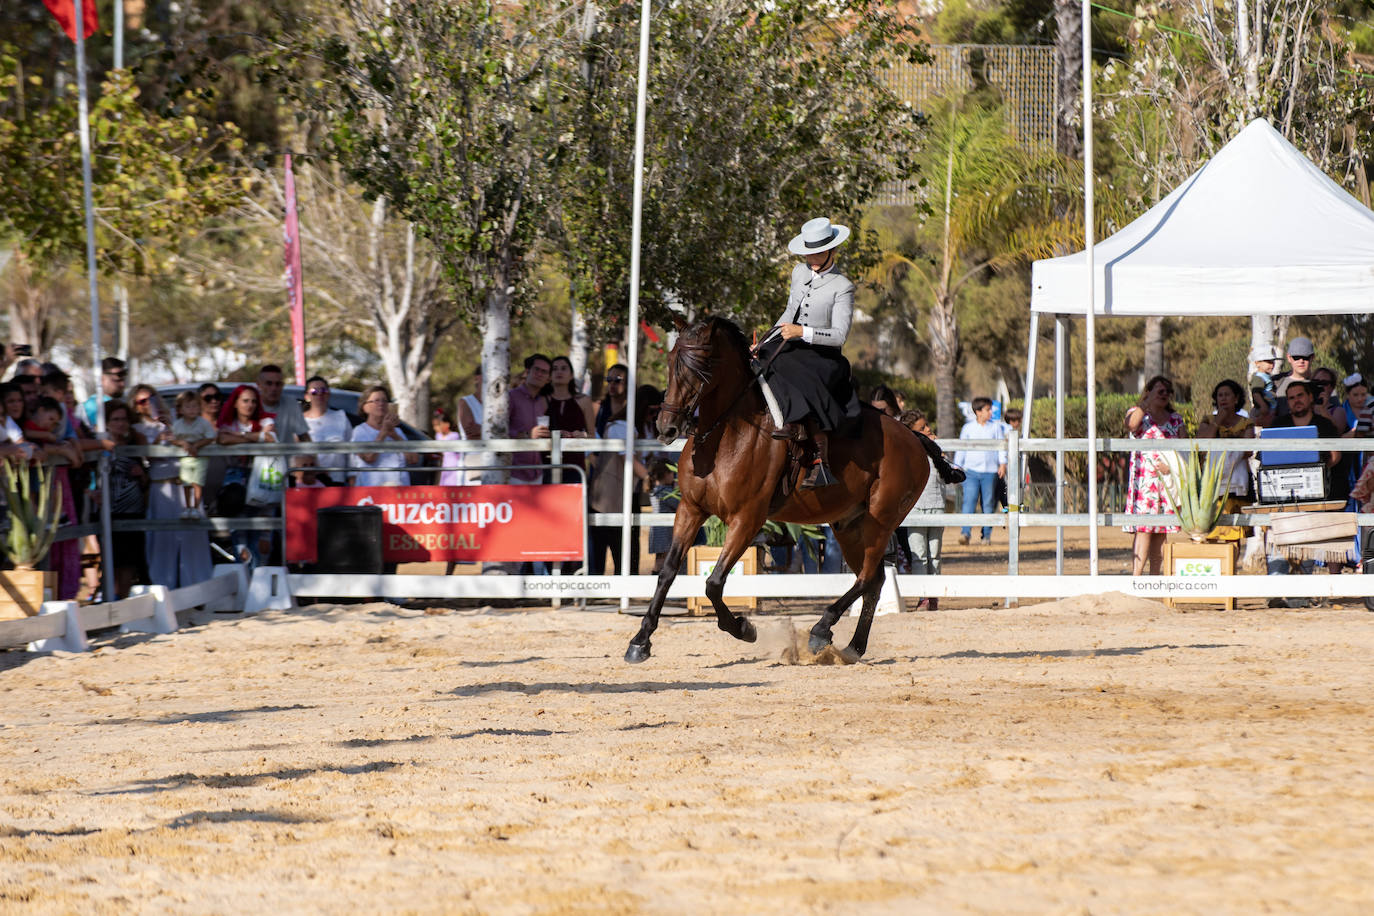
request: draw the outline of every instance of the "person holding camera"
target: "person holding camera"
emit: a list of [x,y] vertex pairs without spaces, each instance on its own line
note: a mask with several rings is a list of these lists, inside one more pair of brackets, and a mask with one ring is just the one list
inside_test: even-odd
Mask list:
[[[409,484],[409,474],[403,469],[418,462],[419,453],[387,452],[361,453],[350,456],[350,484],[357,486],[404,486]],[[399,421],[397,407],[391,400],[388,390],[381,386],[372,386],[363,393],[360,404],[365,420],[352,430],[351,442],[369,442],[406,441],[404,436],[397,428]]]

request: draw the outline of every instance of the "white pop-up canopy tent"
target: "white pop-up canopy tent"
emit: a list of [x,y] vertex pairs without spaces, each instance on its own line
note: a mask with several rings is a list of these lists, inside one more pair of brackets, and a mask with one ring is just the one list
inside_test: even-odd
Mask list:
[[[1374,214],[1317,168],[1266,121],[1257,118],[1173,192],[1131,224],[1093,247],[1098,315],[1347,314],[1374,310]],[[1082,253],[1034,262],[1032,276],[1032,310],[1039,313],[1084,314],[1086,307],[1086,257]]]
[[[1094,315],[1163,316],[1344,314],[1374,312],[1374,214],[1317,168],[1266,121],[1258,118],[1162,201],[1120,231],[1093,246],[1091,259],[1083,252],[1033,263],[1030,342],[1027,370],[1025,434],[1029,434],[1040,314],[1056,315],[1056,375],[1065,362],[1065,316],[1086,314],[1089,270],[1093,276]],[[1064,435],[1062,397],[1057,412],[1057,437]],[[1058,567],[1062,573],[1062,528]],[[1089,505],[1096,508],[1095,491]]]

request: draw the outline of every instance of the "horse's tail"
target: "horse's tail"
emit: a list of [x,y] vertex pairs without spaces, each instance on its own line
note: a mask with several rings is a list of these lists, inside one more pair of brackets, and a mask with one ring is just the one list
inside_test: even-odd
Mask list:
[[966,478],[965,472],[960,468],[950,463],[944,456],[943,450],[936,442],[924,434],[912,430],[929,456],[943,482],[947,484],[962,483]]

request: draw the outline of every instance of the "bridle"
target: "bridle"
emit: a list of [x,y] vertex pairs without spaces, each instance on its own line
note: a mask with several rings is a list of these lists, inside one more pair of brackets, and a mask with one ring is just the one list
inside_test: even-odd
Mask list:
[[[671,403],[665,398],[660,407],[660,416],[666,411],[686,418],[682,428],[685,434],[688,423],[695,425],[697,412],[713,367],[715,360],[709,357],[710,341],[688,343],[680,339],[675,348],[683,350],[675,359],[679,372],[684,371],[697,380],[696,390],[690,402],[684,408]],[[747,384],[741,387],[734,397],[719,414],[714,422],[704,432],[692,431],[691,436],[700,444],[706,443],[725,418],[729,415],[751,387],[758,382],[782,350],[779,346],[752,376]],[[763,345],[778,330],[775,326],[758,344]]]

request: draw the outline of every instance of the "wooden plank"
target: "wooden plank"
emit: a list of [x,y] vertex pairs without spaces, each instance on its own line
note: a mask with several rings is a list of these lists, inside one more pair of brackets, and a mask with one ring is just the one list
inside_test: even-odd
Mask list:
[[1296,513],[1275,515],[1270,531],[1270,542],[1276,546],[1333,541],[1349,538],[1353,539],[1358,529],[1354,515],[1349,513],[1313,512]]
[[217,576],[194,585],[172,590],[169,595],[173,610],[175,612],[202,606],[209,602],[234,594],[237,588],[237,582],[233,576]]
[[0,647],[22,646],[37,640],[60,637],[66,634],[67,616],[64,612],[10,620],[0,621]]
[[138,620],[152,617],[156,601],[152,595],[143,595],[110,603],[84,606],[78,611],[83,630],[87,631],[115,626],[134,620]]

